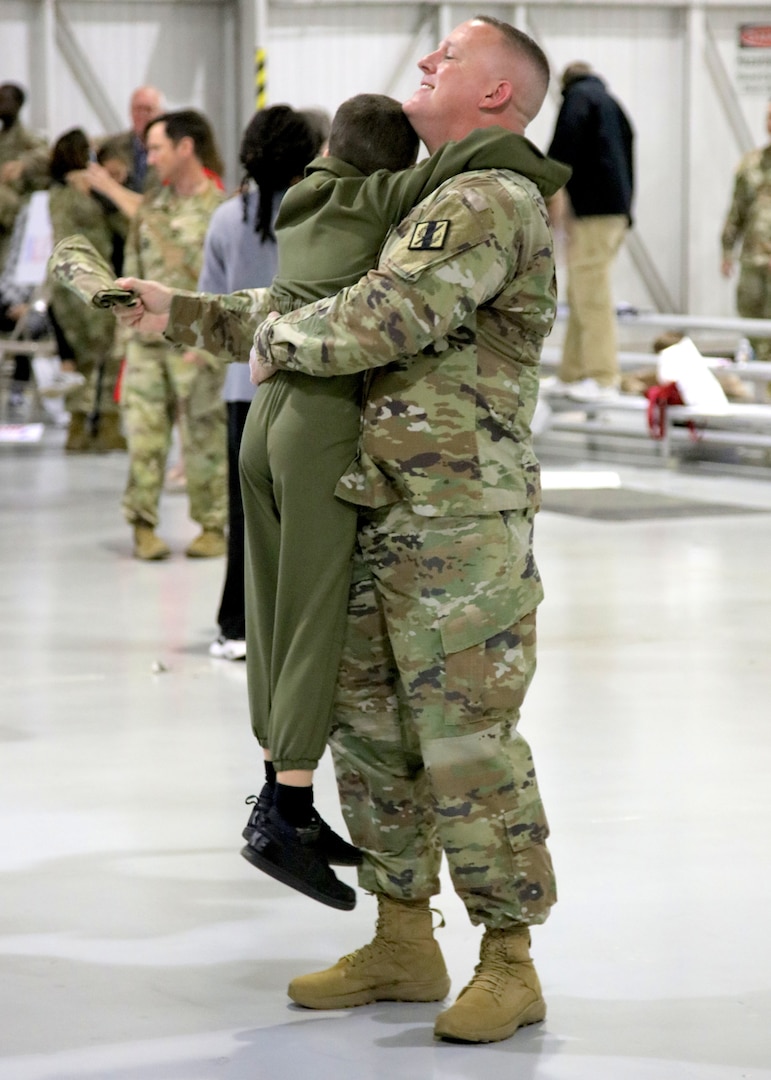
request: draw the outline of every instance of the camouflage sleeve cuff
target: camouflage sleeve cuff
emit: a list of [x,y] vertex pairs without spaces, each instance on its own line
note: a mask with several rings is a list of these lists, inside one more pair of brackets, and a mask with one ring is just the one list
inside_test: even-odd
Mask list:
[[163,336],[173,344],[188,348],[203,348],[198,331],[198,326],[204,310],[204,306],[202,298],[193,294],[175,292],[171,302],[168,324]]
[[163,336],[175,345],[204,350],[229,362],[248,362],[255,325],[261,320],[260,303],[268,293],[268,289],[257,289],[223,296],[211,294],[176,291],[172,299],[167,327]]

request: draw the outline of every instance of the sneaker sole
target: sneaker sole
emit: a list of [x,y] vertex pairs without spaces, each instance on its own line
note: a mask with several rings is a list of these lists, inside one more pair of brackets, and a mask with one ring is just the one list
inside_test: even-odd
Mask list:
[[353,910],[356,904],[356,895],[353,889],[349,889],[350,897],[333,897],[316,889],[305,881],[267,859],[248,844],[241,851],[241,855],[251,864],[276,880],[313,899],[327,906],[340,910],[348,911]]
[[434,1034],[436,1038],[457,1042],[478,1043],[501,1041],[511,1037],[519,1028],[542,1022],[546,1017],[546,1006],[544,1001],[537,1001],[530,1006],[515,1020],[501,1026],[483,1031],[462,1033],[457,1029],[451,1030],[452,1024],[443,1030],[440,1016],[435,1023]]
[[444,1000],[450,991],[450,981],[448,976],[440,988],[436,983],[428,984],[414,984],[408,987],[392,984],[388,987],[373,988],[369,990],[354,991],[349,994],[325,997],[312,1000],[293,990],[291,982],[287,992],[289,997],[297,1004],[309,1009],[326,1010],[350,1008],[387,1001],[397,1002],[430,1003]]

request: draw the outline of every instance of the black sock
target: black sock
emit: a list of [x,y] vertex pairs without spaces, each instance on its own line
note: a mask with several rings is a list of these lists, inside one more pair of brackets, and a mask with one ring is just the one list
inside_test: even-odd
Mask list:
[[265,776],[266,782],[271,788],[275,788],[277,780],[276,779],[276,771],[272,761],[266,760],[264,761],[265,768]]
[[289,824],[296,828],[301,828],[310,824],[313,811],[313,786],[297,787],[277,783],[274,805],[280,816]]

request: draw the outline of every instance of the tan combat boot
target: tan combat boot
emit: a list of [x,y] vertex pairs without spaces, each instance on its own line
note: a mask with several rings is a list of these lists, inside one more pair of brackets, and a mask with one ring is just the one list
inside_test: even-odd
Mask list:
[[110,412],[102,415],[99,420],[98,430],[94,439],[96,452],[103,453],[113,451],[124,451],[128,448],[126,440],[121,429],[119,412]]
[[137,523],[134,527],[134,558],[146,561],[157,561],[167,558],[171,553],[167,545],[156,534],[152,526],[145,523]]
[[547,1012],[539,981],[529,954],[530,936],[526,926],[500,930],[486,929],[481,944],[480,959],[471,982],[462,990],[455,1003],[436,1018],[434,1033],[439,1038],[476,1043],[498,1041],[508,1038],[520,1027],[543,1020]]
[[338,1009],[368,1004],[377,1001],[431,1002],[443,999],[449,991],[450,981],[440,949],[433,936],[432,917],[427,900],[398,901],[379,894],[378,901],[379,913],[375,937],[371,943],[339,960],[335,965],[323,971],[295,978],[289,985],[288,994],[293,1001],[308,1008],[321,1009]]
[[227,546],[223,531],[214,529],[204,529],[186,548],[186,556],[193,558],[203,558],[223,556],[226,552]]

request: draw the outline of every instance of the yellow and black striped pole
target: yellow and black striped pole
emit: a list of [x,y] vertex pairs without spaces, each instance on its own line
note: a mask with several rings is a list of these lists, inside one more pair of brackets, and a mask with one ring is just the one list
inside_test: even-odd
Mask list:
[[254,66],[255,82],[255,108],[258,110],[265,108],[267,104],[267,61],[266,50],[258,46],[255,50],[255,62]]

